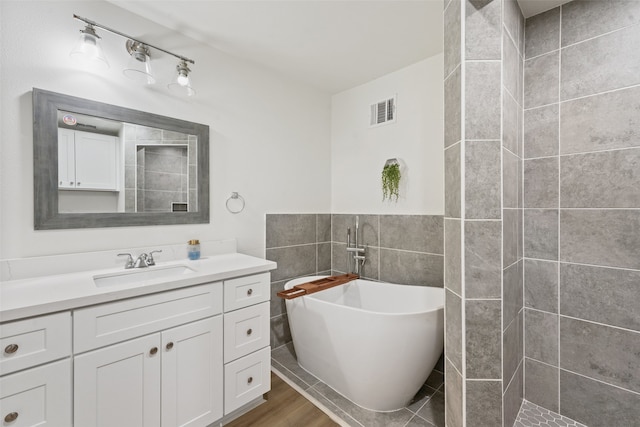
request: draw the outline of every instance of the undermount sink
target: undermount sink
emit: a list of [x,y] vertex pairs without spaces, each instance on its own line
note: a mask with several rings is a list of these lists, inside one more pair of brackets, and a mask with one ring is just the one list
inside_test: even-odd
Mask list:
[[160,267],[155,266],[142,269],[128,270],[121,272],[99,275],[93,277],[93,281],[97,287],[132,284],[145,282],[150,280],[154,280],[164,278],[168,279],[192,273],[195,270],[183,265]]

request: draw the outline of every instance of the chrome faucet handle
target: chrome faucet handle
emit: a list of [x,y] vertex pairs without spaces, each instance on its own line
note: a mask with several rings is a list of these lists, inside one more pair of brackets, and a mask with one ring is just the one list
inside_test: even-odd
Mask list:
[[129,269],[134,267],[134,261],[132,255],[129,253],[121,253],[116,255],[119,257],[122,256],[126,256],[128,257],[125,265],[125,269]]
[[160,253],[163,251],[161,250],[154,250],[149,253],[147,258],[146,261],[148,266],[153,266],[155,265],[155,261],[153,257],[153,254],[156,253]]
[[133,268],[143,268],[148,267],[148,265],[147,261],[148,257],[147,254],[143,253],[138,256],[133,266]]

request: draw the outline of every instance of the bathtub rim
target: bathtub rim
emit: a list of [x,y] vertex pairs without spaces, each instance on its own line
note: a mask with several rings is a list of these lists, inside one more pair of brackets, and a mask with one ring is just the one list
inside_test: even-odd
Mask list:
[[[402,286],[411,287],[426,287],[440,290],[442,294],[442,304],[432,309],[421,311],[409,311],[398,313],[389,313],[364,309],[343,304],[340,304],[313,297],[313,294],[305,295],[289,300],[285,300],[287,304],[295,302],[295,299],[311,300],[322,304],[342,307],[359,312],[373,314],[383,316],[400,316],[423,315],[431,313],[436,313],[445,308],[445,302],[446,292],[445,288],[415,285],[398,284],[386,282],[376,281],[368,279],[359,278],[354,281],[367,282],[378,285]],[[331,276],[327,275],[314,275],[312,276],[305,276],[287,280],[284,286],[284,290],[289,289],[295,285],[290,285],[294,280],[298,284]],[[352,282],[344,284],[347,285]]]

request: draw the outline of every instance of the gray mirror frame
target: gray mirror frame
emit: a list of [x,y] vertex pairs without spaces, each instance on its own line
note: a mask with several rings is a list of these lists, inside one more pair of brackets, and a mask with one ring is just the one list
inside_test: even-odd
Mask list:
[[[34,186],[34,226],[35,230],[116,227],[189,224],[209,223],[209,126],[75,97],[39,89],[33,87],[33,132]],[[58,110],[63,110],[146,126],[160,128],[195,135],[198,139],[197,147],[198,177],[197,181],[198,203],[198,212],[174,212],[170,213],[148,212],[126,213],[58,213],[58,131],[57,118]]]

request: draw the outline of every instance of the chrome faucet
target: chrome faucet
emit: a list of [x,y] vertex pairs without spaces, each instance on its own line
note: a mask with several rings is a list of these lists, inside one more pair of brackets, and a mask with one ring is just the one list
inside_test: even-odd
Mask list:
[[366,261],[366,257],[365,253],[366,249],[366,246],[359,246],[359,216],[356,216],[355,225],[355,243],[353,246],[351,243],[351,230],[352,229],[348,228],[347,233],[347,253],[352,253],[354,264],[354,273],[359,275]]
[[153,257],[153,253],[161,253],[163,250],[152,250],[149,254],[143,253],[139,255],[135,261],[130,253],[121,253],[116,256],[126,256],[127,258],[124,269],[139,268],[144,268],[155,265],[155,261]]

